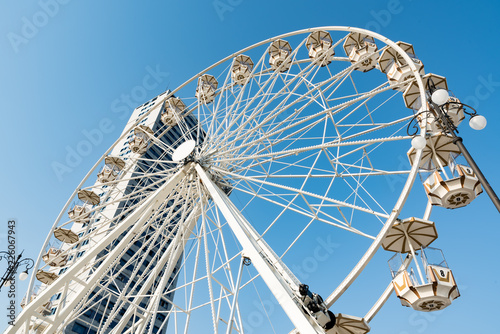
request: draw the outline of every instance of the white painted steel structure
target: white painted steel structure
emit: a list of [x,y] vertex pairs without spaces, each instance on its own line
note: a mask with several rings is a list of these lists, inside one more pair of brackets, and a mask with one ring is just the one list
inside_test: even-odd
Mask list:
[[[417,150],[411,167],[399,169],[392,161],[410,148],[411,137],[406,134],[406,125],[414,115],[405,107],[401,88],[412,82],[419,88],[422,102],[426,99],[422,78],[412,59],[395,43],[377,33],[350,27],[322,27],[298,31],[268,39],[233,54],[196,75],[169,94],[162,95],[153,105],[160,106],[172,96],[181,99],[187,108],[175,121],[148,133],[149,145],[162,152],[162,161],[150,161],[140,154],[132,155],[125,168],[144,160],[149,168],[131,173],[123,173],[105,183],[108,195],[90,210],[90,215],[100,215],[100,222],[95,224],[101,236],[90,235],[79,239],[94,242],[91,248],[25,305],[14,326],[9,327],[5,333],[62,333],[66,325],[97,304],[107,300],[110,311],[99,322],[101,332],[117,333],[244,332],[251,303],[267,285],[295,329],[302,333],[334,333],[324,329],[302,303],[298,289],[301,282],[290,269],[295,259],[305,253],[316,235],[341,234],[368,248],[349,274],[340,282],[334,286],[320,273],[311,290],[326,291],[325,304],[337,313],[334,304],[367,266],[401,212],[416,177],[422,150]],[[392,85],[378,67],[365,73],[356,69],[365,58],[353,63],[341,48],[351,32],[369,36],[378,45],[364,56],[372,58],[390,47],[407,63],[413,74],[412,79]],[[92,190],[96,185],[87,186],[98,174],[113,145],[83,179],[54,223],[36,265],[37,271],[48,267],[40,260],[56,229],[78,223],[62,218],[80,189]],[[129,267],[133,274],[126,283],[117,282],[124,269],[113,269],[134,242],[146,252],[156,242],[166,251],[151,255],[155,266],[144,264],[149,259],[131,258],[122,268]],[[310,58],[305,44],[310,34],[319,31],[330,33],[334,52],[325,52],[331,62],[327,67],[321,57]],[[130,180],[143,184],[141,190],[117,198],[116,203],[129,202],[124,206],[127,216],[107,217],[101,213]],[[235,83],[231,76],[234,58],[244,53],[254,61],[251,72],[244,82]],[[289,42],[292,49],[285,62],[269,64],[269,46],[278,39]],[[209,102],[195,97],[199,78],[205,75],[213,76],[219,84]],[[61,293],[59,306],[47,317],[36,311],[57,293]],[[159,140],[175,126],[179,139],[170,146]],[[390,294],[389,287],[364,320],[370,321]],[[405,178],[396,191],[389,192],[387,178],[401,175]],[[195,116],[199,126],[191,132],[184,119],[188,115]],[[252,265],[240,272],[241,256],[251,259]],[[99,288],[108,299],[97,300],[91,291]],[[33,274],[27,295],[31,295],[35,279]],[[159,303],[167,303],[167,310],[158,310]],[[147,112],[131,128],[140,126]],[[158,319],[164,322],[160,328],[153,326]],[[72,248],[62,245],[62,254]],[[126,139],[124,133],[117,143]]]

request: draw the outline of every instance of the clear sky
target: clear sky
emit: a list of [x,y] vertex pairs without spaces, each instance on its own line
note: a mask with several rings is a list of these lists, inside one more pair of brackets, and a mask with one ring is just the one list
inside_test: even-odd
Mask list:
[[[500,4],[496,1],[444,1],[388,0],[330,1],[194,0],[143,1],[11,0],[0,3],[0,110],[2,117],[2,156],[0,166],[0,249],[6,249],[7,220],[14,218],[17,222],[17,246],[25,255],[36,258],[50,226],[80,180],[119,135],[127,118],[123,116],[139,105],[169,88],[173,89],[200,71],[237,50],[279,34],[310,27],[339,25],[366,28],[380,33],[395,41],[402,40],[413,44],[418,57],[424,62],[426,71],[446,76],[453,92],[464,102],[472,105],[489,120],[486,129],[480,132],[470,129],[465,122],[459,128],[464,141],[494,188],[500,193],[499,159],[497,142],[500,138],[500,69],[498,65],[500,21]],[[431,218],[437,223],[440,236],[437,246],[443,249],[463,295],[443,312],[424,314],[401,307],[395,295],[371,324],[373,333],[399,333],[496,332],[500,293],[497,246],[500,229],[500,216],[484,193],[467,208],[455,210],[436,209]],[[373,277],[373,284],[352,286],[360,290],[353,296],[361,301],[364,297],[363,289],[383,290],[390,280],[388,269],[385,277]],[[6,293],[1,291],[0,329],[6,328]],[[93,137],[92,146],[84,149],[78,145],[96,128],[103,136]],[[146,97],[133,93],[136,86],[143,86],[147,75],[155,79],[148,82]],[[390,254],[382,251],[377,254],[378,265],[383,266]],[[55,169],[59,162],[70,167],[62,172]],[[356,300],[342,301],[348,307],[356,304]],[[363,316],[368,309],[362,308],[357,315]],[[0,270],[6,267],[2,260]]]

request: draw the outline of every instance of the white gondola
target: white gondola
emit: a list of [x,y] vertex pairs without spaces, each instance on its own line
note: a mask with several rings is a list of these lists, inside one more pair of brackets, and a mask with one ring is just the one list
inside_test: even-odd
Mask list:
[[[380,69],[384,74],[385,72],[391,85],[394,85],[393,89],[401,91],[404,91],[411,81],[415,79],[413,72],[403,56],[391,47],[387,47],[382,53],[378,61]],[[399,41],[396,44],[403,49],[412,60],[420,75],[424,75],[424,67],[422,62],[416,58],[413,45]]]
[[[431,170],[436,168],[443,169],[443,167],[447,166],[450,160],[450,156],[460,154],[460,151],[458,147],[453,141],[453,137],[450,135],[442,133],[436,133],[426,138],[426,145],[423,149],[422,155],[419,166],[422,169],[427,170]],[[407,153],[411,165],[413,166],[417,151],[413,146]]]
[[420,261],[425,269],[421,277],[417,277],[412,269],[405,268],[401,269],[401,265],[403,261],[401,254],[395,254],[390,261],[391,271],[394,289],[403,306],[411,307],[418,311],[428,312],[441,310],[451,305],[452,301],[460,296],[456,282],[451,270],[448,266],[440,249],[428,247],[420,249],[421,259],[415,259],[416,263]]
[[309,35],[306,41],[306,46],[309,52],[309,56],[317,65],[324,66],[330,64],[334,57],[335,53],[332,44],[332,40],[331,36],[328,32],[324,31],[315,31]]
[[104,183],[115,181],[118,175],[125,165],[125,161],[119,158],[115,157],[109,157],[109,156],[105,158],[105,165],[101,171],[97,175],[99,182]]
[[269,61],[271,68],[275,71],[284,72],[289,70],[291,63],[291,59],[290,54],[291,56],[292,49],[288,41],[278,39],[271,43],[270,47],[268,52],[270,57]]
[[49,272],[47,272],[43,270],[38,270],[36,274],[36,278],[41,282],[48,285],[52,284],[59,276],[57,274]]
[[430,175],[423,183],[427,194],[432,205],[437,205],[445,208],[452,209],[463,207],[471,203],[483,190],[477,177],[471,168],[467,166],[457,164],[452,172],[453,173],[450,178],[444,177],[437,171]]
[[347,37],[344,43],[343,47],[352,64],[356,64],[354,69],[364,72],[370,71],[376,67],[379,55],[377,51],[378,49],[373,38],[367,35],[362,34],[358,33],[350,33]]
[[30,323],[29,329],[29,333],[32,334],[40,334],[44,333],[45,329],[49,326],[49,322],[45,322],[41,319],[37,319]]
[[[471,168],[463,164],[459,164],[455,161],[460,157],[460,151],[457,145],[453,143],[453,138],[449,135],[439,133],[431,136],[426,139],[426,146],[423,150],[422,157],[420,163],[421,173],[424,177],[423,184],[431,204],[441,206],[445,208],[451,209],[463,207],[471,203],[482,191],[480,183],[477,177]],[[407,154],[412,165],[417,151],[412,147]]]
[[90,190],[78,190],[78,197],[79,201],[68,211],[69,218],[75,222],[81,223],[85,223],[90,221],[90,211],[92,206],[100,203],[100,197],[94,192]]
[[80,223],[85,223],[90,221],[90,208],[85,205],[83,205],[75,204],[68,212],[68,214],[69,218],[75,222]]
[[67,254],[63,254],[61,250],[51,247],[42,257],[43,261],[49,265],[49,266],[56,267],[62,267],[66,265],[68,256]]
[[[37,308],[37,312],[44,316],[46,316],[50,315],[51,311],[52,303],[49,301]],[[24,297],[20,304],[21,308],[23,308],[26,306],[25,299]],[[32,300],[35,298],[31,298]],[[30,333],[32,333],[31,330]]]
[[[393,224],[382,244],[385,250],[397,253],[389,261],[389,266],[391,271],[393,287],[403,306],[411,307],[416,310],[425,312],[441,310],[450,305],[452,301],[459,296],[457,285],[440,249],[428,247],[438,236],[434,222],[412,217]],[[418,276],[403,255],[409,253],[413,259]],[[417,256],[420,250],[420,258]]]
[[184,113],[186,109],[186,106],[183,101],[179,98],[171,97],[165,101],[162,108],[161,120],[165,125],[170,126],[174,126],[178,123],[178,119],[182,118]]
[[[419,110],[422,106],[422,104],[419,87],[416,81],[413,81],[406,89],[403,94],[404,101],[407,108],[415,110]],[[448,90],[447,81],[445,77],[431,73],[430,73],[423,76],[422,78],[426,95],[430,96],[430,92],[434,89],[443,89]]]
[[203,74],[198,80],[198,84],[196,90],[195,96],[201,103],[208,104],[214,101],[216,91],[218,86],[218,82],[213,75]]
[[[45,317],[51,315],[52,302],[48,301],[40,306],[36,309],[36,312]],[[36,319],[40,321],[39,322],[38,324],[32,324],[33,328],[33,330],[30,328],[29,334],[35,333],[34,334],[42,333],[46,326],[46,322],[45,324],[41,319]],[[26,305],[26,300],[24,297],[20,304],[21,308],[24,308]],[[35,299],[32,296],[31,300]]]
[[[47,302],[43,304],[38,308],[37,307],[37,312],[43,315],[48,315],[52,306],[52,302],[48,301]],[[33,294],[31,294],[30,298],[30,302],[31,302],[37,298],[46,287],[47,286],[40,285],[35,287]],[[26,296],[21,300],[20,305],[23,309],[26,305]]]
[[365,334],[370,331],[370,327],[365,319],[359,317],[338,313],[336,316],[336,323],[334,327],[330,330],[325,332],[327,334]]
[[250,57],[243,55],[239,55],[235,57],[232,65],[231,76],[234,83],[238,85],[244,85],[247,81],[250,76],[253,69],[254,64]]
[[153,136],[153,132],[148,126],[140,125],[134,129],[134,136],[129,143],[130,150],[134,153],[142,155],[147,151],[150,145],[151,141],[150,136]]
[[66,243],[73,244],[79,241],[79,238],[77,234],[72,231],[71,230],[58,227],[54,231],[54,235],[57,240],[61,241]]

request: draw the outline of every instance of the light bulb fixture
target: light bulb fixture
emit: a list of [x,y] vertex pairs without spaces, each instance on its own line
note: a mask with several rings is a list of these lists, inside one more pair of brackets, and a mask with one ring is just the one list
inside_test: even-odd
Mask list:
[[431,96],[432,102],[439,106],[440,106],[448,102],[449,98],[449,94],[447,90],[443,89],[437,89],[437,90],[433,92]]
[[26,270],[20,273],[19,275],[19,279],[22,281],[26,280],[27,279],[29,275],[28,273],[28,269],[26,269]]
[[472,115],[469,121],[469,126],[475,130],[481,130],[485,128],[487,124],[487,121],[485,117],[481,115]]
[[426,147],[426,140],[424,137],[420,136],[416,136],[411,140],[411,144],[414,149],[418,150],[422,149]]

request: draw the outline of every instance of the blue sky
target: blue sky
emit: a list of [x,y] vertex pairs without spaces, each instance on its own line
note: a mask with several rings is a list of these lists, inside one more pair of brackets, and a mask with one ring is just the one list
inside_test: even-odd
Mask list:
[[[131,109],[169,88],[174,88],[215,62],[238,50],[267,38],[291,31],[318,26],[354,26],[374,30],[395,41],[402,40],[413,44],[418,57],[424,62],[426,71],[446,76],[453,92],[464,102],[472,105],[488,119],[488,126],[481,133],[470,129],[465,123],[459,128],[464,141],[493,187],[500,193],[499,159],[497,145],[500,129],[500,71],[497,60],[500,49],[498,41],[500,6],[497,1],[436,1],[397,0],[340,2],[328,1],[264,1],[258,0],[178,1],[85,1],[67,0],[10,1],[0,4],[0,107],[3,135],[0,194],[0,249],[6,248],[6,223],[9,218],[17,219],[17,246],[35,259],[48,230],[68,197],[85,174],[119,135]],[[419,314],[401,306],[394,295],[372,324],[372,333],[396,333],[491,332],[495,327],[493,321],[498,309],[500,268],[496,257],[499,215],[485,193],[468,207],[453,211],[436,208],[431,219],[437,222],[440,236],[438,246],[444,250],[463,295],[449,308],[439,313]],[[381,291],[389,281],[389,271],[386,276],[374,279]],[[372,286],[355,285],[361,292],[354,296],[363,298],[362,290]],[[0,329],[5,327],[4,311],[0,311]],[[55,170],[59,163],[69,166],[64,172]],[[2,309],[7,296],[3,290],[0,294]],[[81,142],[90,138],[91,147],[82,147]],[[391,254],[379,252],[377,258],[389,258]],[[137,86],[147,87],[145,95]],[[363,315],[367,310],[362,308],[357,315]],[[349,305],[356,303],[352,300],[343,302]]]

